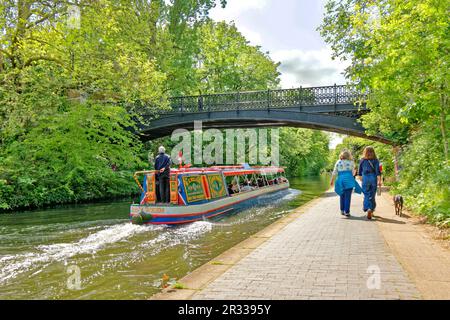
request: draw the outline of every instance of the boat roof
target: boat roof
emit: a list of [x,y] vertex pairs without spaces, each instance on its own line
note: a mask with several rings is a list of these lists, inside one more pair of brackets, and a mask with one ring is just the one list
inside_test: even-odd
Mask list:
[[225,176],[255,174],[255,173],[262,174],[271,174],[275,173],[284,172],[284,167],[268,166],[259,166],[251,167],[243,165],[236,165],[234,166],[216,166],[201,168],[192,168],[194,167],[186,168],[171,168],[171,173],[176,173],[180,174],[185,173],[201,174],[210,173],[218,173],[222,172]]
[[[260,174],[267,175],[265,174],[284,173],[284,167],[270,166],[257,166],[251,167],[245,163],[245,165],[223,166],[201,167],[183,167],[177,168],[175,167],[170,169],[171,174],[204,174],[223,173],[224,176],[242,175],[255,174]],[[136,180],[137,175],[142,174],[156,173],[156,170],[144,170],[135,172],[134,176]]]

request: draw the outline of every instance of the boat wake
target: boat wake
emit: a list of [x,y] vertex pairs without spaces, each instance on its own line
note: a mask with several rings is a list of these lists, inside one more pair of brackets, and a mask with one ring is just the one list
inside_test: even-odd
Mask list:
[[[68,227],[59,226],[55,228],[58,233],[70,234],[76,232],[84,233],[80,240],[71,242],[66,242],[38,245],[31,251],[23,253],[11,254],[0,256],[0,285],[7,283],[21,274],[28,273],[32,276],[40,273],[45,268],[53,263],[62,263],[66,264],[68,259],[75,257],[94,256],[102,250],[126,241],[127,251],[114,259],[118,259],[111,262],[111,267],[117,267],[114,262],[118,262],[123,266],[137,262],[149,256],[154,256],[167,249],[179,245],[189,245],[206,233],[210,232],[217,226],[229,226],[244,223],[252,220],[272,209],[282,201],[289,200],[299,195],[300,191],[291,189],[287,192],[261,196],[251,207],[244,209],[246,214],[238,215],[238,219],[225,223],[213,221],[199,221],[178,226],[150,225],[136,225],[122,220],[110,221],[106,224],[99,221],[98,226],[86,221],[85,226],[77,225],[75,229]],[[146,233],[143,237],[131,238],[134,236]],[[29,230],[39,234],[41,230]],[[280,210],[280,215],[287,212]],[[33,232],[28,235],[33,237]]]
[[94,254],[106,246],[126,239],[136,234],[152,230],[164,228],[160,226],[142,226],[134,225],[127,223],[110,226],[105,229],[91,234],[74,243],[59,243],[47,245],[40,245],[36,247],[36,251],[20,254],[0,256],[0,285],[22,273],[40,268],[41,269],[53,262],[63,262],[67,259],[82,254]]
[[[0,284],[5,283],[23,273],[30,272],[32,276],[39,273],[45,268],[52,263],[58,262],[65,263],[67,259],[77,256],[84,255],[94,255],[99,251],[107,247],[123,241],[128,241],[131,237],[145,232],[154,234],[156,230],[156,236],[149,240],[143,242],[139,241],[137,245],[131,246],[129,254],[123,258],[125,265],[141,260],[145,257],[156,255],[163,250],[181,244],[186,244],[193,240],[198,238],[203,234],[212,230],[213,224],[207,221],[198,221],[190,224],[173,227],[154,225],[149,225],[141,226],[132,224],[128,222],[108,227],[100,231],[95,232],[83,238],[76,242],[68,243],[58,243],[47,245],[40,245],[36,247],[36,251],[26,253],[11,255],[5,255],[0,257]],[[145,256],[141,253],[145,250]]]
[[181,244],[185,244],[190,242],[198,238],[202,235],[206,233],[211,231],[213,227],[213,223],[206,221],[197,221],[192,223],[175,227],[166,228],[166,232],[160,234],[155,238],[144,242],[138,245],[141,248],[152,249],[150,253],[152,255],[158,254],[161,250]]
[[[213,223],[216,226],[226,227],[244,223],[256,219],[260,216],[268,212],[272,212],[274,208],[278,206],[282,202],[293,199],[302,193],[300,190],[292,189],[287,190],[289,191],[280,191],[276,193],[263,195],[259,197],[253,202],[251,206],[246,208],[242,210],[243,214],[239,211],[235,219],[227,222],[221,222],[217,221]],[[285,214],[292,210],[282,210],[273,215],[273,220]]]

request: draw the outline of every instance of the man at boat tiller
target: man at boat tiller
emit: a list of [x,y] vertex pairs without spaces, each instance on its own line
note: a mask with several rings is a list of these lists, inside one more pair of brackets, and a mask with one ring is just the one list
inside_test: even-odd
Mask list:
[[154,164],[156,172],[156,179],[159,185],[159,195],[160,199],[157,199],[158,202],[169,203],[170,201],[170,191],[169,187],[170,175],[170,168],[171,158],[165,152],[165,148],[161,145],[158,150],[159,154],[155,158]]

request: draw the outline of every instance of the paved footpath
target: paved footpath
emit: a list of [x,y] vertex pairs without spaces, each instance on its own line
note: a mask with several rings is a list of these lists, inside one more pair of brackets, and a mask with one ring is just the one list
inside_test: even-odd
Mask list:
[[[396,250],[394,244],[402,241],[396,232],[388,234],[387,238],[379,231],[383,228],[391,228],[379,224],[391,225],[395,228],[407,227],[401,218],[386,218],[386,214],[395,217],[387,197],[379,199],[379,212],[383,211],[383,217],[377,213],[377,219],[368,221],[362,211],[362,195],[353,195],[351,211],[353,217],[347,218],[339,214],[339,198],[332,192],[327,192],[320,198],[313,201],[272,226],[218,257],[180,280],[186,287],[181,290],[166,290],[151,299],[399,299],[448,298],[449,293],[442,292],[424,297],[417,285],[419,277],[413,273],[417,268],[417,261],[408,266],[408,261],[403,259],[401,264],[394,254]],[[449,287],[450,282],[449,275],[448,251],[444,251],[440,261],[442,268],[436,273],[436,279],[448,281],[440,283]],[[404,260],[410,272],[405,271]],[[409,247],[414,247],[415,243],[409,243]]]

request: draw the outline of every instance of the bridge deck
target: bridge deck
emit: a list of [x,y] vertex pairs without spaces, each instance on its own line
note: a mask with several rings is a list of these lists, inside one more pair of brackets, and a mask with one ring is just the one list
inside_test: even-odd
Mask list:
[[317,107],[345,105],[353,110],[359,110],[355,102],[364,100],[365,95],[360,93],[355,86],[335,85],[333,86],[302,88],[256,91],[190,96],[174,97],[169,99],[170,109],[160,111],[159,114],[172,113],[187,113],[208,111],[239,110],[253,110],[266,108],[283,108],[295,106],[303,106],[311,108]]
[[365,102],[367,95],[358,91],[355,86],[335,85],[333,86],[290,89],[257,91],[192,96],[174,97],[169,99],[169,107],[152,113],[143,115],[144,123],[139,126],[142,139],[147,140],[169,135],[173,130],[181,128],[189,130],[194,129],[194,121],[201,121],[203,129],[214,128],[241,128],[279,126],[301,127],[329,131],[366,138],[385,143],[392,143],[387,139],[381,136],[368,136],[357,118],[368,112]]

